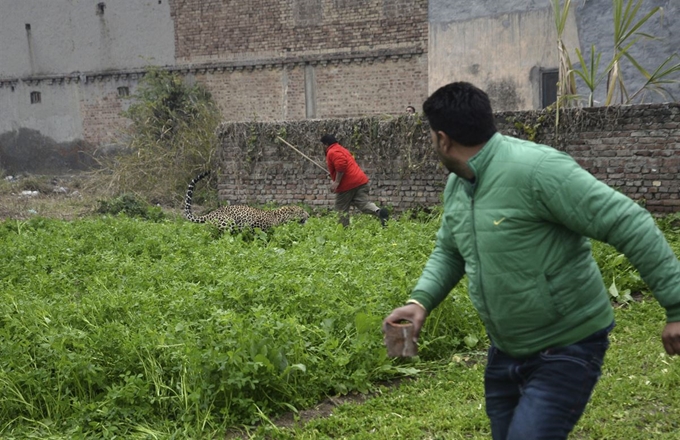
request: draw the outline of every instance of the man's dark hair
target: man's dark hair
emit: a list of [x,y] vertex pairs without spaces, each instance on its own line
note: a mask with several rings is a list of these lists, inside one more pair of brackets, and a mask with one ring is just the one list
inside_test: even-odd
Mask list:
[[497,132],[495,125],[494,116],[488,96],[484,91],[467,82],[455,82],[444,86],[435,91],[423,104],[423,110],[429,122],[431,128],[435,131],[441,131],[445,133],[454,141],[464,146],[473,146],[485,143]]
[[329,146],[333,144],[338,142],[333,134],[326,134],[321,137],[321,141],[324,145]]

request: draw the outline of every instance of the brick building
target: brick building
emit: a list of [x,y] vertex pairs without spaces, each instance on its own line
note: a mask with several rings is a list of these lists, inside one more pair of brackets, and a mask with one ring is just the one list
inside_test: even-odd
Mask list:
[[[402,114],[407,105],[418,107],[431,91],[451,80],[468,80],[487,90],[497,110],[529,110],[543,107],[549,100],[557,64],[556,39],[550,0],[253,0],[249,1],[223,0],[101,0],[24,0],[4,5],[0,20],[0,168],[10,172],[82,167],[82,157],[100,147],[118,143],[125,119],[120,116],[149,65],[181,73],[189,81],[201,81],[213,93],[226,121],[278,121]],[[611,52],[611,4],[607,2],[575,3],[564,34],[569,47],[589,48],[592,44],[603,45],[604,61]],[[665,8],[664,20],[651,22],[644,30],[664,39],[642,44],[638,55],[648,68],[663,60],[680,45],[678,3],[672,0],[645,0],[641,15],[658,5]]]
[[94,3],[87,1],[26,0],[8,7],[9,12],[0,16],[0,114],[0,165],[9,171],[78,166],[79,158],[63,153],[75,150],[89,152],[96,148],[116,143],[125,121],[120,115],[148,65],[154,65],[180,73],[189,81],[200,81],[211,91],[227,121],[273,121],[402,113],[407,105],[416,105],[428,96],[428,0],[255,0],[247,2],[204,0],[155,0],[143,3],[133,0]]

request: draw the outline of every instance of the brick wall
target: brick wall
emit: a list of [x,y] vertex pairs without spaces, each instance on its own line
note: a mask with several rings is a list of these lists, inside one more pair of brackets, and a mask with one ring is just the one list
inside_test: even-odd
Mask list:
[[346,59],[338,59],[305,63],[236,66],[182,71],[186,75],[191,75],[206,86],[219,106],[225,121],[271,121],[298,120],[307,118],[306,92],[306,72],[313,71],[313,83],[307,86],[313,88],[314,110],[310,118],[333,118],[363,115],[398,114],[404,112],[406,106],[422,102],[427,96],[427,55],[401,55]]
[[[324,165],[324,150],[318,139],[325,133],[335,133],[340,142],[351,150],[371,179],[371,192],[375,202],[392,206],[395,211],[438,204],[447,174],[438,166],[431,147],[427,123],[418,116],[400,116],[391,118],[371,117],[358,119],[303,121],[287,123],[232,123],[221,125],[220,132],[221,146],[219,150],[219,198],[233,204],[240,203],[261,204],[273,202],[278,204],[303,203],[319,208],[332,208],[333,195],[328,190],[329,181],[324,171],[275,139],[281,136],[319,164]],[[596,177],[642,203],[653,213],[663,213],[680,211],[680,177],[680,103],[622,107],[604,107],[568,110],[561,113],[559,131],[555,132],[555,114],[546,111],[497,113],[498,129],[505,134],[531,139],[554,146],[570,154]]]
[[402,113],[406,106],[421,102],[428,96],[428,0],[254,0],[247,2],[212,0],[173,0],[170,6],[175,29],[177,65],[172,69],[204,83],[212,93],[227,121],[279,121],[321,118],[337,118]]
[[538,112],[506,113],[497,115],[506,123],[502,126],[504,132],[526,138],[535,137],[536,141],[555,146],[571,155],[597,178],[618,189],[633,199],[645,204],[650,211],[660,213],[680,211],[680,126],[680,103],[637,106],[584,108],[580,110],[572,110],[560,115],[560,130],[555,134],[555,113]]
[[[325,149],[319,140],[324,133],[334,133],[340,142],[352,151],[360,165],[371,179],[371,193],[376,203],[392,205],[397,210],[437,204],[446,176],[432,155],[427,126],[419,116],[403,116],[389,118],[375,117],[354,119],[303,121],[282,124],[252,123],[223,124],[219,133],[222,144],[218,152],[219,170],[219,198],[233,204],[241,203],[262,204],[273,202],[281,204],[302,202],[317,208],[331,208],[334,196],[329,190],[329,179],[325,170]],[[277,140],[276,136],[281,136],[307,156],[318,163],[320,167]]]
[[128,121],[121,113],[124,109],[123,99],[119,97],[117,91],[108,91],[101,94],[92,94],[80,102],[80,108],[83,126],[83,140],[93,146],[104,145],[119,142],[121,137],[121,133]]
[[184,64],[222,60],[237,60],[288,57],[314,54],[372,52],[382,49],[393,49],[397,47],[416,47],[427,50],[428,24],[428,0],[257,0],[225,2],[221,0],[171,0],[171,13],[175,28],[176,59],[179,64]]

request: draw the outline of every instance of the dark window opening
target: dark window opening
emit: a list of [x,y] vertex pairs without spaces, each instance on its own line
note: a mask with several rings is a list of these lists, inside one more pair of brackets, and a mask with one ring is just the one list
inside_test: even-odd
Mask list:
[[26,31],[30,31],[31,29],[31,25],[27,23],[26,25],[25,23],[25,27]]
[[126,86],[122,86],[117,88],[118,92],[118,96],[121,97],[129,96],[129,88]]
[[558,70],[545,70],[541,72],[541,96],[542,108],[546,108],[556,102],[557,98],[558,83],[559,79],[559,74]]
[[31,104],[40,103],[41,101],[41,93],[36,91],[34,91],[30,93],[30,98]]
[[97,4],[97,15],[103,15],[105,11],[106,6],[105,3],[102,2]]

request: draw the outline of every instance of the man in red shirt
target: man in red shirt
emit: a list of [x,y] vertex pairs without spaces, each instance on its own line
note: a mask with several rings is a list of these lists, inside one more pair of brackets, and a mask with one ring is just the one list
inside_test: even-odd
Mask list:
[[379,208],[368,199],[368,185],[369,179],[356,162],[354,158],[348,150],[339,144],[334,135],[326,134],[320,139],[325,148],[326,161],[332,181],[330,190],[336,194],[335,203],[335,208],[339,213],[339,221],[345,227],[349,225],[349,207],[353,206],[365,213],[377,216],[384,228],[389,216],[387,208]]

